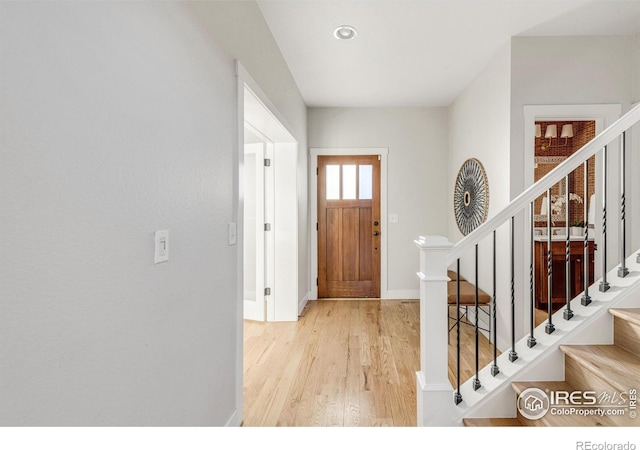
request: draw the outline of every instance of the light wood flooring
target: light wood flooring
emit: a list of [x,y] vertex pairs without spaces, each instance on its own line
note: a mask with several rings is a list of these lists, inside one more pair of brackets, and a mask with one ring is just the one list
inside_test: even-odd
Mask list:
[[[243,426],[330,426],[347,427],[370,426],[416,426],[416,372],[419,368],[419,300],[319,300],[310,302],[297,322],[283,323],[245,321],[244,339],[244,413]],[[473,327],[463,326],[461,330],[462,360],[474,361],[475,344]],[[481,368],[491,360],[493,349],[482,335],[480,341]],[[470,379],[475,369],[475,363],[461,365],[462,380]],[[455,353],[455,338],[452,330],[449,352],[451,366]],[[450,379],[456,373],[450,366]]]

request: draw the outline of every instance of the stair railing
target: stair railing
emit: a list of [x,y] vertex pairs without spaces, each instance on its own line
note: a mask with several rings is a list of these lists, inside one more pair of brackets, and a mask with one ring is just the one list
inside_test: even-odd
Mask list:
[[[420,370],[417,374],[417,413],[419,426],[453,426],[454,406],[462,402],[460,371],[460,258],[470,251],[475,250],[475,304],[472,310],[475,315],[475,323],[467,323],[475,327],[475,373],[472,384],[474,391],[483,387],[478,375],[478,312],[478,244],[487,237],[493,235],[493,290],[489,309],[493,343],[493,360],[490,373],[495,378],[501,371],[497,361],[496,316],[497,312],[496,283],[496,229],[509,223],[510,241],[510,329],[511,346],[508,356],[509,363],[517,362],[515,318],[515,218],[521,214],[529,217],[531,246],[529,299],[531,310],[529,335],[527,339],[527,347],[536,346],[534,307],[534,201],[546,193],[547,205],[547,314],[544,332],[551,335],[555,330],[551,293],[553,277],[552,252],[552,224],[551,192],[554,186],[563,180],[567,183],[565,202],[568,210],[569,200],[568,178],[573,172],[582,168],[584,176],[584,221],[583,230],[584,254],[583,293],[580,300],[583,307],[590,304],[589,286],[595,280],[590,280],[589,261],[588,185],[589,159],[602,151],[602,221],[602,277],[598,290],[605,293],[610,287],[607,277],[607,227],[608,146],[620,137],[620,205],[619,262],[618,277],[626,277],[629,272],[625,264],[626,230],[626,134],[630,127],[640,122],[640,104],[632,109],[517,197],[507,206],[454,245],[444,236],[424,236],[415,241],[420,251]],[[448,268],[455,266],[457,274],[456,289],[456,349],[455,390],[449,380],[449,354],[448,347],[450,327],[445,318],[450,318],[448,310]],[[574,317],[571,305],[572,295],[567,285],[563,319],[570,320]],[[566,272],[570,270],[570,239],[568,213],[565,221],[566,247]]]

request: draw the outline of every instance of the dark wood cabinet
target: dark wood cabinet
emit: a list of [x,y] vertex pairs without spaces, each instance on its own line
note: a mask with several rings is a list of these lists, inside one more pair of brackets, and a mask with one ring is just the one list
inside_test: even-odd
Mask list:
[[[566,303],[566,240],[553,240],[551,245],[552,253],[552,286],[551,293],[553,309],[557,309]],[[548,243],[545,239],[534,242],[534,253],[535,305],[537,309],[548,309],[548,269],[547,265],[548,257],[547,253]],[[571,240],[570,245],[570,295],[572,299],[584,290],[584,272],[585,268],[584,247],[584,240]],[[588,261],[589,283],[593,284],[594,272],[594,241],[588,241]]]

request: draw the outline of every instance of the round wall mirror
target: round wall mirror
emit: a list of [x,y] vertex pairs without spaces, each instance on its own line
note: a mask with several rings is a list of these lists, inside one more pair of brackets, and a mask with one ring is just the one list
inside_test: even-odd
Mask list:
[[481,163],[476,158],[471,158],[464,162],[460,169],[456,180],[454,192],[454,212],[457,225],[462,234],[466,236],[486,220],[488,212],[489,202],[489,188],[486,173]]

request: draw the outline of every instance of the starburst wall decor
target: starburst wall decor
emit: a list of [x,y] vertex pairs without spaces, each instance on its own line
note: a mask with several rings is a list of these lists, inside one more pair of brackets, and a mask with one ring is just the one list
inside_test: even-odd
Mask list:
[[486,173],[481,163],[476,158],[471,158],[464,162],[460,169],[456,180],[454,192],[454,213],[459,230],[466,236],[486,220],[488,212],[489,202],[489,188]]

